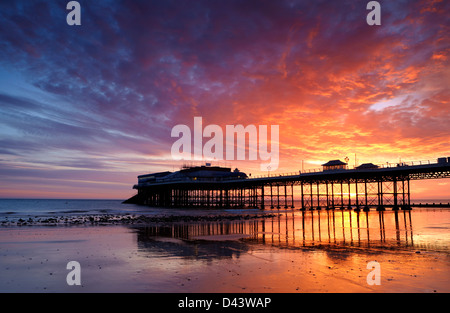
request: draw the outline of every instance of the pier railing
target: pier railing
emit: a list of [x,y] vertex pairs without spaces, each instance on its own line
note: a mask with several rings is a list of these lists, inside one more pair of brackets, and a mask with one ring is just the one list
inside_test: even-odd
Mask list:
[[[389,162],[374,164],[374,165],[378,166],[378,169],[389,168],[394,168],[412,166],[426,165],[439,164],[445,164],[450,162],[448,161],[441,163],[436,160],[416,160],[418,161],[396,162]],[[276,177],[292,176],[297,175],[313,173],[321,173],[332,172],[335,170],[323,170],[323,168],[314,168],[310,169],[299,170],[298,172],[272,173],[262,174],[249,177],[249,179],[255,178]],[[354,167],[345,169],[346,170],[359,170],[355,165]],[[365,169],[360,169],[363,170]]]
[[[175,179],[171,178],[161,178],[151,182],[141,184],[138,186],[150,186],[155,184],[185,182],[216,182],[227,181],[246,180],[268,178],[280,178],[296,176],[301,176],[302,174],[327,173],[334,173],[338,171],[343,172],[351,171],[368,170],[366,169],[359,169],[356,167],[350,168],[336,170],[323,170],[323,168],[316,168],[300,170],[295,172],[271,173],[255,175],[251,176],[251,173],[248,178],[236,177],[230,177],[204,178],[200,179],[188,177],[179,178]],[[445,162],[437,160],[423,160],[400,162],[388,162],[376,164],[373,164],[379,167],[370,170],[396,168],[402,168],[406,167],[427,165],[450,164],[449,158],[441,158],[445,160]]]

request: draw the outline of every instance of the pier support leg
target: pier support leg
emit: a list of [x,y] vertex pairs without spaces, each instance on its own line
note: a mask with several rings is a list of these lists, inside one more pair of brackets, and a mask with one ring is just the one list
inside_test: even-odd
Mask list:
[[359,212],[360,210],[359,200],[358,195],[358,181],[356,178],[355,182],[355,186],[356,200],[356,206],[354,210],[355,212]]
[[399,209],[398,205],[398,201],[397,197],[398,199],[397,186],[397,179],[394,178],[393,183],[393,191],[394,201],[393,210],[397,210]]
[[378,183],[378,205],[376,210],[379,211],[384,211],[385,209],[383,203],[383,182],[384,181],[380,180],[376,183]]
[[295,208],[294,203],[294,183],[292,183],[291,188],[291,208]]
[[261,188],[261,210],[264,210],[265,209],[264,198],[264,185],[262,185]]
[[279,188],[279,184],[277,184],[277,209],[281,208],[280,207],[280,195]]
[[408,188],[406,195],[404,191],[404,197],[406,196],[406,203],[402,208],[402,209],[407,210],[411,210],[410,197],[410,181],[409,177],[406,178],[407,184],[407,190]]
[[301,189],[301,210],[305,210],[304,195],[304,187],[302,182],[300,183]]
[[349,179],[348,182],[348,208],[350,211],[352,207],[351,202],[351,183]]
[[274,207],[273,202],[273,186],[274,185],[270,184],[270,193],[271,209],[275,208]]
[[335,205],[334,198],[335,200],[334,189],[334,184],[332,180],[331,183],[331,209],[335,210],[333,209],[335,209]]
[[285,204],[284,208],[286,209],[288,208],[287,201],[287,184],[286,182],[284,186],[285,198],[284,196],[285,200]]
[[[318,181],[316,186],[317,188],[317,210],[321,210],[320,201],[320,190],[319,183]],[[312,205],[310,209],[313,210],[313,206]]]

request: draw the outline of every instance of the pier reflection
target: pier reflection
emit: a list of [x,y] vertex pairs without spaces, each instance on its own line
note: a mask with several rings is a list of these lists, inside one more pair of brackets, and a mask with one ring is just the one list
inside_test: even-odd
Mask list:
[[297,211],[278,214],[271,218],[214,222],[176,223],[171,224],[136,227],[138,246],[141,251],[152,252],[153,255],[170,256],[208,260],[218,258],[230,258],[237,257],[259,245],[292,249],[298,248],[321,249],[345,247],[349,248],[388,249],[409,249],[414,247],[411,211],[385,211],[357,212],[346,210],[324,210],[320,211]]
[[190,259],[209,260],[223,258],[237,258],[243,253],[247,252],[249,248],[247,244],[237,239],[242,238],[253,232],[252,224],[239,221],[229,221],[225,222],[177,223],[169,225],[164,225],[142,226],[135,228],[137,236],[138,249],[143,252],[150,252],[153,256],[168,257],[179,257]]
[[275,218],[261,222],[261,231],[255,233],[251,240],[257,242],[290,248],[301,247],[346,246],[366,248],[407,248],[413,246],[413,237],[411,215],[411,211],[373,212],[357,212],[345,210],[329,210],[325,211],[305,211]]

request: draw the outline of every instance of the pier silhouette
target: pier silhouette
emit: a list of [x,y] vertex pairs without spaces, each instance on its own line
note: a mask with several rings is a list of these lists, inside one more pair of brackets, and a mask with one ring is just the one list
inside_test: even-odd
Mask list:
[[154,206],[186,208],[203,207],[236,208],[240,207],[267,208],[295,208],[295,201],[300,205],[299,210],[323,210],[345,209],[368,211],[373,208],[381,212],[387,208],[408,210],[412,208],[410,180],[450,178],[450,158],[438,158],[437,161],[426,161],[377,165],[367,163],[353,169],[348,169],[345,162],[334,160],[324,164],[322,169],[279,175],[270,175],[251,178],[237,169],[233,171],[229,168],[218,167],[209,165],[186,168],[176,172],[163,172],[138,176],[138,183],[132,187],[139,193],[124,202]]

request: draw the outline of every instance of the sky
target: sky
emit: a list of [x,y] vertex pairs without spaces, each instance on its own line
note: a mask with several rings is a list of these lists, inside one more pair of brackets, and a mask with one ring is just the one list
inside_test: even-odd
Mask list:
[[[172,159],[171,148],[176,139],[171,136],[171,131],[178,123],[193,127],[194,117],[202,117],[203,125],[219,125],[224,131],[227,125],[279,125],[279,173],[316,168],[329,160],[349,158],[349,166],[370,162],[378,164],[427,160],[450,155],[450,66],[450,1],[436,0],[381,1],[381,25],[370,26],[366,21],[368,1],[276,0],[123,0],[81,1],[81,25],[68,26],[66,0],[1,0],[0,9],[0,198],[105,198],[124,199],[134,194],[132,187],[140,174],[177,169],[185,162]],[[415,198],[449,198],[449,180],[414,182],[412,188]],[[252,161],[218,160],[217,165],[236,167],[253,175],[263,174],[259,167],[261,160]]]

